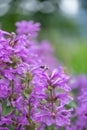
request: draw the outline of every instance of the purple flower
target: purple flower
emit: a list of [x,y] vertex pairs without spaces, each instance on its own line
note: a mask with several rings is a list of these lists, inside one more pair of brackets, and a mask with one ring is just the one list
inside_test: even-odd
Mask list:
[[[27,108],[27,103],[26,106],[25,106],[24,100],[25,101],[24,99],[23,96],[18,97],[15,101],[12,101],[12,106],[15,107],[17,110],[20,111],[22,114],[26,115],[26,108]],[[26,108],[25,108],[26,107]]]
[[9,114],[5,116],[1,116],[0,125],[2,125],[6,124],[7,126],[11,124],[12,124],[11,114],[10,116]]
[[71,112],[70,111],[72,110],[64,110],[63,108],[59,107],[59,109],[58,107],[56,111],[52,113],[48,110],[42,110],[38,113],[36,115],[35,120],[36,122],[40,122],[46,124],[48,126],[52,126],[50,125],[55,124],[57,126],[63,126],[71,124],[70,123],[69,117],[71,116]]
[[36,37],[37,35],[37,33],[40,29],[40,23],[35,23],[32,21],[20,21],[22,22],[18,22],[16,23],[17,29],[18,30],[16,30],[19,35],[24,34],[26,34],[30,36],[31,37]]
[[75,86],[71,88],[75,88],[74,89],[76,88],[78,91],[78,92],[75,98],[76,98],[77,103],[77,107],[73,116],[74,117],[75,115],[75,118],[74,123],[69,127],[65,129],[70,130],[74,130],[72,129],[77,130],[77,129],[80,130],[86,130],[87,128],[87,86],[86,88],[87,83],[87,79],[86,75],[81,75],[77,76],[73,85]]
[[[71,96],[69,96],[69,93],[71,89],[69,85],[69,76],[64,73],[63,67],[59,67],[59,63],[56,58],[55,58],[53,49],[50,44],[46,41],[42,41],[40,45],[37,40],[34,38],[37,36],[38,32],[40,29],[40,25],[39,23],[35,23],[32,21],[22,21],[16,23],[17,28],[16,33],[17,31],[17,34],[13,33],[9,33],[2,30],[0,30],[0,125],[0,129],[3,130],[9,130],[10,125],[16,130],[34,129],[43,130],[46,126],[50,127],[48,126],[54,125],[55,129],[60,129],[60,127],[64,127],[68,125],[70,125],[71,109],[66,110],[65,105],[67,105],[68,104],[70,100],[72,100]],[[78,111],[86,113],[85,107],[81,110]],[[85,97],[87,96],[84,93],[84,97],[80,97],[85,101],[86,101]],[[6,107],[6,111],[5,112],[3,111]],[[5,108],[2,107],[5,105]]]
[[9,93],[9,86],[7,85],[9,85],[8,81],[4,79],[0,79],[0,98],[7,98],[7,97]]
[[22,115],[24,116],[17,116],[16,119],[19,126],[21,125],[25,126],[23,125],[29,125],[29,121],[27,120],[26,116]]
[[4,127],[0,127],[0,130],[10,130],[8,128]]

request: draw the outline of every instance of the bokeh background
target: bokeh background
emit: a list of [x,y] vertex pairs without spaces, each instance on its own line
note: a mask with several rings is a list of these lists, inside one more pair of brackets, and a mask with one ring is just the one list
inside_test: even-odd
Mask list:
[[47,39],[50,41],[53,46],[55,50],[55,54],[61,63],[72,71],[72,73],[76,74],[85,73],[86,75],[87,71],[87,0],[0,0],[0,28],[1,28],[7,31],[11,32],[15,31],[15,23],[16,21],[25,20],[33,20],[36,22],[40,22],[41,24],[41,30],[39,34],[38,40]]

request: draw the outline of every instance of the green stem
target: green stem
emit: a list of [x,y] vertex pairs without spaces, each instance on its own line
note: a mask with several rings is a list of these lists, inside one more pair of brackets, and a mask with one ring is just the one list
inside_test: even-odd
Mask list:
[[14,80],[11,81],[12,91],[12,99],[14,99]]
[[54,111],[54,106],[53,95],[53,91],[51,89],[50,94],[51,94],[51,98],[52,108],[52,114]]
[[[31,109],[32,107],[30,102],[29,101],[28,108],[28,116],[29,126],[26,126],[26,130],[35,130],[35,125],[32,120],[31,117]],[[29,89],[29,87],[30,79],[29,81],[28,79],[28,83],[27,84]]]

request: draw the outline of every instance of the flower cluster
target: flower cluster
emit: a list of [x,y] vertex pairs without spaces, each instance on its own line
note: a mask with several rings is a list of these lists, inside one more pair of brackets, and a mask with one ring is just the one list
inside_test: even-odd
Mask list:
[[75,97],[77,105],[74,115],[73,115],[75,119],[71,126],[66,129],[69,130],[87,130],[87,76],[85,75],[80,75],[76,77],[75,76],[75,81],[73,85],[74,89],[77,89],[76,97]]
[[62,126],[63,127],[70,125],[70,121],[71,113],[72,109],[66,109],[65,105],[66,106],[72,98],[69,95],[70,90],[71,90],[68,84],[69,80],[69,76],[68,75],[64,73],[63,67],[59,67],[58,68],[59,64],[54,56],[52,47],[50,45],[47,41],[43,41],[39,44],[36,39],[37,34],[40,29],[40,25],[39,23],[35,23],[32,21],[26,22],[28,21],[23,21],[21,22],[17,22],[16,24],[17,28],[16,33],[9,33],[2,30],[0,30],[0,130],[13,130],[11,129],[18,130],[43,130],[47,127],[54,126],[56,130],[60,130]]

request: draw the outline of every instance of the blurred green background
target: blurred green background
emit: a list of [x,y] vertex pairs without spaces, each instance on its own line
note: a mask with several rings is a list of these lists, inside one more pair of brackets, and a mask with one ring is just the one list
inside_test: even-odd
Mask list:
[[55,49],[55,54],[58,58],[62,64],[70,69],[72,72],[73,73],[77,74],[82,73],[87,73],[87,0],[0,0],[0,27],[5,30],[11,32],[15,31],[15,23],[16,21],[25,20],[33,20],[36,22],[40,22],[41,24],[41,31],[39,34],[38,40],[47,39],[50,41]]

